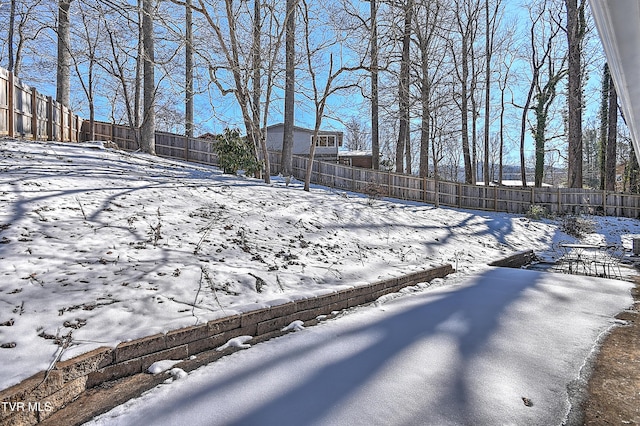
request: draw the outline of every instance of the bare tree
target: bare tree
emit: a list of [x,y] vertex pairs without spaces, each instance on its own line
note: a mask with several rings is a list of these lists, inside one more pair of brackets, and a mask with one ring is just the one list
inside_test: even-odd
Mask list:
[[546,4],[536,12],[529,8],[531,23],[529,31],[529,40],[531,48],[530,52],[530,64],[532,68],[532,74],[528,92],[522,110],[520,128],[520,166],[522,186],[527,187],[525,149],[525,141],[527,125],[527,119],[529,112],[539,74],[542,67],[546,63],[546,58],[550,53],[550,46],[544,49],[542,59],[539,58],[538,49],[536,43],[536,27],[542,23],[546,8]]
[[154,27],[155,5],[155,0],[143,0],[143,18],[142,22],[143,34],[144,59],[143,92],[144,99],[143,114],[143,120],[141,128],[141,151],[151,154],[155,154],[155,137],[156,123],[155,100],[156,96],[155,69]]
[[404,171],[404,162],[406,157],[406,172],[411,174],[410,135],[410,52],[412,28],[413,6],[413,0],[407,0],[402,6],[404,15],[404,28],[402,36],[402,52],[400,68],[400,76],[398,84],[399,116],[399,129],[396,150],[396,172],[401,173]]
[[194,135],[194,89],[193,38],[193,19],[192,0],[186,0],[185,11],[185,134],[188,138],[192,138]]
[[608,125],[609,115],[609,100],[611,79],[607,62],[606,64],[605,62],[601,79],[601,102],[599,114],[600,118],[599,150],[599,155],[600,189],[603,190],[606,188],[606,166],[607,144],[609,124]]
[[70,20],[69,15],[71,0],[58,0],[58,24],[57,28],[58,44],[57,69],[57,75],[56,80],[57,84],[56,95],[56,101],[66,106],[69,106],[70,94],[70,63],[71,59],[70,42]]
[[[557,86],[567,73],[565,66],[566,55],[562,55],[558,61],[554,48],[557,43],[555,39],[561,29],[559,16],[555,15],[553,8],[548,8],[548,20],[540,32],[543,38],[544,45],[541,56],[536,55],[536,42],[532,43],[533,54],[532,59],[532,67],[540,71],[535,73],[535,77],[532,81],[535,87],[534,105],[535,123],[533,129],[535,148],[535,172],[534,177],[535,187],[541,187],[544,175],[545,145],[547,138],[547,127],[549,116],[549,111],[557,95]],[[544,74],[547,79],[542,79]]]
[[485,0],[485,64],[486,68],[485,73],[486,77],[485,86],[485,102],[484,125],[484,154],[483,179],[485,185],[489,185],[489,160],[490,142],[489,138],[491,93],[491,83],[492,79],[491,68],[491,64],[498,21],[498,13],[501,6],[501,0],[496,0],[492,9],[489,0]]
[[41,10],[40,6],[43,0],[10,0],[9,7],[9,15],[7,18],[7,54],[8,58],[7,69],[13,72],[14,76],[19,77],[22,73],[22,65],[24,52],[27,44],[36,40],[47,26],[40,22],[39,23],[38,14]]
[[499,136],[499,163],[498,176],[497,180],[501,185],[503,180],[504,166],[505,136],[505,116],[506,106],[505,95],[508,88],[511,71],[515,57],[508,53],[508,47],[512,45],[508,43],[502,48],[502,65],[499,71],[498,84],[500,92]]
[[[325,49],[329,50],[337,44],[340,44],[340,40],[330,41],[326,41],[318,48],[312,47],[312,38],[310,22],[310,15],[309,4],[306,0],[302,0],[303,8],[304,32],[305,38],[304,38],[307,67],[312,91],[311,97],[314,104],[314,115],[315,121],[313,134],[311,139],[309,155],[305,176],[304,190],[309,191],[315,151],[317,145],[320,128],[325,114],[325,108],[330,97],[337,92],[358,86],[358,82],[342,81],[340,79],[344,74],[360,70],[364,70],[365,66],[361,63],[351,66],[343,65],[339,67],[336,66],[332,51],[328,55],[328,68],[324,88],[319,87],[319,82],[318,71],[320,68],[321,59],[319,58]],[[314,17],[323,13],[314,13]]]
[[16,6],[16,0],[10,0],[10,12],[8,26],[8,58],[8,71],[14,72],[15,59],[14,54],[14,30],[15,26]]
[[344,124],[346,129],[345,146],[348,150],[353,151],[358,151],[367,149],[367,133],[365,127],[361,121],[355,116],[351,116],[349,120]]
[[378,87],[379,81],[378,36],[377,12],[378,8],[375,0],[369,0],[370,4],[371,34],[370,38],[371,50],[370,52],[371,60],[370,66],[371,70],[371,137],[372,159],[372,168],[378,171],[380,164],[379,121],[379,91]]
[[438,35],[438,31],[441,27],[442,11],[442,5],[440,1],[420,1],[417,5],[416,15],[418,22],[415,26],[414,31],[420,55],[420,64],[419,68],[420,74],[418,81],[420,89],[421,119],[420,140],[419,176],[427,177],[429,173],[429,147],[431,140],[432,90],[435,79],[435,75],[444,60],[444,50],[440,44],[441,39]]
[[581,64],[582,42],[586,33],[585,8],[585,0],[565,0],[567,19],[567,26],[566,30],[568,50],[568,86],[567,90],[568,118],[568,188],[582,188],[582,102],[582,68]]
[[473,44],[475,40],[480,5],[478,0],[454,0],[454,17],[457,34],[460,38],[460,46],[455,46],[453,42],[450,45],[452,57],[455,65],[454,69],[457,79],[460,84],[459,104],[458,104],[461,114],[462,147],[465,173],[465,182],[470,184],[475,183],[475,167],[472,163],[470,146],[468,125],[469,121],[469,103],[471,90],[470,85],[470,62],[472,55]]
[[292,174],[292,160],[293,138],[293,132],[295,117],[294,111],[295,103],[295,31],[297,0],[286,0],[286,26],[285,49],[286,62],[285,71],[285,89],[284,112],[284,133],[282,147],[281,167],[283,175],[288,175]]
[[98,46],[101,41],[101,35],[103,27],[103,22],[99,9],[88,6],[81,2],[78,4],[82,25],[75,39],[78,46],[70,56],[78,80],[88,101],[89,113],[89,140],[95,140],[95,95],[96,65],[99,59],[97,55]]
[[616,188],[616,177],[617,155],[616,151],[617,145],[617,135],[618,131],[617,126],[618,109],[616,88],[609,74],[609,93],[608,118],[606,158],[606,165],[605,170],[606,174],[605,183],[605,189],[609,191],[614,191]]

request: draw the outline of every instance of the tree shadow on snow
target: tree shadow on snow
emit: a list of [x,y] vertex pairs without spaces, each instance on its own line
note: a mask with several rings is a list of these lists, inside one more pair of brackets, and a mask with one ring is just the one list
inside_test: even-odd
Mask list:
[[[445,384],[439,399],[447,402],[436,408],[446,411],[439,414],[456,422],[470,424],[474,420],[465,418],[465,414],[475,411],[468,396],[472,373],[470,365],[499,327],[502,319],[509,306],[519,299],[525,290],[535,287],[540,275],[536,272],[527,271],[528,280],[523,278],[522,272],[508,269],[492,269],[477,277],[470,285],[437,294],[438,298],[428,297],[422,302],[376,322],[364,324],[336,337],[348,345],[349,340],[367,335],[379,336],[375,342],[346,357],[321,367],[291,389],[271,399],[263,399],[233,422],[224,424],[243,425],[297,425],[322,423],[335,407],[362,389],[396,357],[419,341],[444,334],[455,343],[458,361],[448,376],[450,382]],[[199,394],[176,400],[172,407],[194,406],[207,399],[209,394],[224,392],[225,387],[232,386],[262,374],[269,369],[295,362],[323,349],[327,342],[323,342],[247,369],[221,382],[212,385]],[[442,325],[453,318],[465,326],[452,328]],[[170,406],[153,413],[160,419],[170,413]],[[420,407],[416,407],[415,416],[431,415]],[[206,424],[217,424],[220,420],[211,417]],[[408,422],[419,424],[427,420],[417,418]],[[438,385],[424,382],[425,388]],[[265,382],[265,389],[272,384]],[[297,374],[294,368],[290,374]]]

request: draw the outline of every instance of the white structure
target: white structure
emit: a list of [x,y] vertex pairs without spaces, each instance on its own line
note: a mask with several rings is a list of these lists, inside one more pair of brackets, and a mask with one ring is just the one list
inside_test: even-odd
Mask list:
[[598,32],[600,36],[625,120],[630,132],[636,156],[640,160],[640,0],[590,0],[590,5]]
[[[339,147],[343,144],[343,132],[337,131],[321,131],[316,142],[315,159],[332,160],[337,161]],[[308,156],[310,152],[310,149],[313,136],[313,130],[294,126],[294,136],[293,155]],[[282,148],[284,132],[284,123],[279,123],[266,127],[266,142],[268,150],[280,152]]]

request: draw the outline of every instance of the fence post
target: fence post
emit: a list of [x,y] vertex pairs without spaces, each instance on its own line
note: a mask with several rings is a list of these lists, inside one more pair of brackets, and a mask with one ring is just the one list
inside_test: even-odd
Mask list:
[[607,211],[607,191],[605,190],[604,189],[602,193],[603,199],[603,215],[605,215],[606,217]]
[[462,183],[460,182],[458,182],[458,208],[461,208],[462,206]]
[[59,112],[60,122],[59,137],[59,141],[63,143],[65,135],[64,132],[64,105],[60,104],[59,105]]
[[534,191],[535,187],[533,185],[531,188],[531,205],[534,205],[535,203],[535,195]]
[[31,125],[32,129],[32,140],[38,140],[38,127],[37,104],[37,90],[34,88],[32,88],[32,99],[31,103],[32,123]]
[[51,96],[47,96],[47,102],[46,111],[47,119],[46,123],[47,131],[47,140],[52,142],[53,138],[53,103]]
[[557,191],[558,197],[558,214],[562,214],[563,213],[562,208],[561,191],[561,190],[559,187]]
[[354,171],[354,167],[352,166],[350,167],[351,171],[351,191],[355,192],[356,190],[355,176]]
[[423,202],[427,203],[427,179],[425,175],[423,178]]
[[14,130],[15,125],[14,120],[15,120],[14,115],[14,98],[15,94],[14,77],[13,72],[9,70],[8,75],[8,137],[12,138],[15,135]]

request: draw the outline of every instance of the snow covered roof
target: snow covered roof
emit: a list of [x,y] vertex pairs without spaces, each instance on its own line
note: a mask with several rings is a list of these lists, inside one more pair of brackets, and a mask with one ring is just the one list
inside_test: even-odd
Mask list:
[[640,68],[640,2],[625,0],[589,0],[597,29],[599,33],[619,99],[620,106],[630,132],[635,152],[640,161]]
[[372,152],[367,150],[363,150],[357,151],[353,150],[355,151],[339,151],[337,156],[341,156],[345,157],[350,156],[350,157],[361,156],[372,156]]

